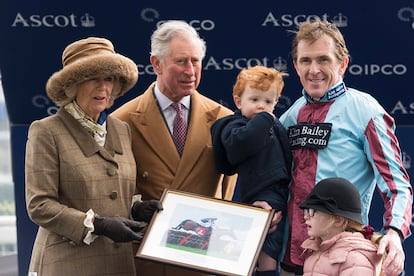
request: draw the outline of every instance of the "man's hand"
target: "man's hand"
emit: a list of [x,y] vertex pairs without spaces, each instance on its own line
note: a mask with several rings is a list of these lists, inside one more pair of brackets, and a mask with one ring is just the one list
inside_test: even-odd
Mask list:
[[[269,234],[274,232],[275,231],[276,231],[278,223],[282,220],[282,211],[279,211],[275,212],[271,222],[270,227],[268,231]],[[272,207],[265,201],[256,201],[251,205],[262,208],[266,210],[272,210]]]
[[398,275],[402,272],[404,268],[405,254],[403,250],[401,240],[398,232],[392,229],[388,229],[386,236],[385,234],[380,241],[379,246],[377,252],[380,255],[387,254],[385,259],[383,265],[384,276],[394,276]]

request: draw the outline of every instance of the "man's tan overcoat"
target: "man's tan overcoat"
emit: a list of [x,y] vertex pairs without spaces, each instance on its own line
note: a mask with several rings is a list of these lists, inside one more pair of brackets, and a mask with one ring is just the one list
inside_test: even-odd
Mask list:
[[[155,81],[143,94],[128,102],[111,114],[129,124],[132,132],[132,145],[137,167],[137,184],[139,193],[143,195],[143,200],[160,199],[165,188],[174,189],[204,195],[228,199],[232,198],[237,176],[224,176],[218,173],[213,158],[210,128],[213,122],[226,115],[233,114],[231,110],[196,92],[191,97],[191,108],[186,142],[182,157],[180,158],[167,125],[158,105],[153,92]],[[150,265],[147,261],[145,265],[140,263],[137,267],[137,275],[157,275],[161,276],[172,275],[200,275],[190,271],[177,270],[170,267]]]

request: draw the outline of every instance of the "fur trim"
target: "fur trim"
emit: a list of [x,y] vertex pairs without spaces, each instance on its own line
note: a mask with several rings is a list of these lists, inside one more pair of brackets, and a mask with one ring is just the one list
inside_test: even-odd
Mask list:
[[96,76],[103,75],[114,76],[118,78],[120,83],[120,90],[118,94],[111,96],[115,99],[123,95],[135,85],[138,79],[138,70],[136,64],[130,59],[119,54],[107,52],[88,56],[80,58],[63,67],[60,71],[54,73],[47,82],[46,87],[46,91],[48,96],[53,102],[59,106],[63,105],[70,101],[65,92],[69,88],[86,80]]

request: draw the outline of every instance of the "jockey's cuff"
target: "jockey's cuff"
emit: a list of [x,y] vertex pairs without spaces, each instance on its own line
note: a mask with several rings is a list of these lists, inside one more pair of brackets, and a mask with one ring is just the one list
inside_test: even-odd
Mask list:
[[398,229],[398,228],[391,226],[389,226],[389,229],[392,229],[398,233],[401,241],[403,244],[404,238],[404,237],[401,231],[401,230]]

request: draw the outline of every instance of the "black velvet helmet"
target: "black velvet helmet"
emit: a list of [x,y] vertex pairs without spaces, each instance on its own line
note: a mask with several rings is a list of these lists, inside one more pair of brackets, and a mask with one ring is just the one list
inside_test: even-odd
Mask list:
[[360,196],[358,191],[354,185],[346,179],[337,177],[327,178],[319,181],[307,197],[304,202],[298,206],[302,209],[312,209],[326,213],[347,218],[362,224],[361,207]]

